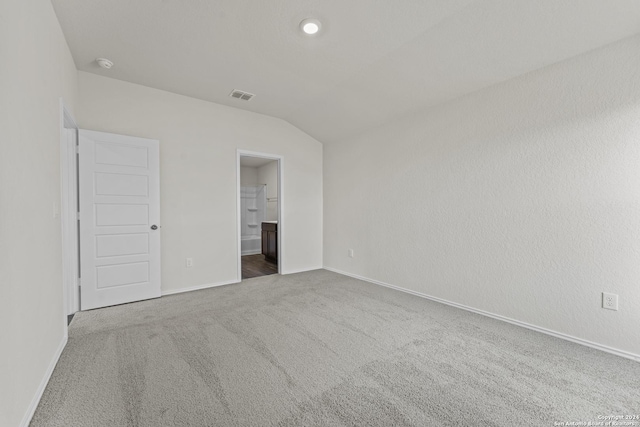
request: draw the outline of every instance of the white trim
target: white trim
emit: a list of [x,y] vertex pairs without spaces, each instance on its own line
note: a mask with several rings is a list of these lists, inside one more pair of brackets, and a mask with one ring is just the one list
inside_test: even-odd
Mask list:
[[261,250],[249,250],[247,251],[241,251],[241,254],[242,256],[253,255],[261,254]]
[[278,225],[277,229],[278,261],[278,274],[283,274],[284,268],[283,269],[284,262],[282,254],[282,245],[285,228],[282,223],[284,202],[284,157],[280,155],[237,149],[236,156],[236,199],[237,243],[237,279],[239,283],[242,279],[242,273],[241,258],[242,254],[241,247],[241,198],[240,194],[241,190],[241,166],[240,161],[242,156],[265,158],[278,161],[277,175],[278,185]]
[[200,285],[174,290],[162,291],[161,294],[162,297],[170,295],[178,294],[188,292],[206,289],[216,287],[223,286],[240,283],[240,281],[233,280],[231,281],[227,281],[209,284]]
[[621,350],[573,336],[541,327],[475,308],[436,297],[431,296],[404,288],[361,276],[349,273],[336,269],[324,266],[324,269],[330,271],[374,284],[386,287],[451,306],[488,317],[499,320],[542,333],[609,353],[632,360],[640,362],[640,355]]
[[50,364],[29,406],[20,424],[21,427],[28,427],[40,401],[48,383],[54,370],[67,343],[67,337],[64,336],[58,347]]
[[282,273],[282,275],[287,275],[301,273],[318,270],[323,269],[323,267],[319,267],[306,268],[304,269],[288,271]]
[[60,213],[62,244],[62,273],[64,324],[64,334],[67,335],[67,315],[79,311],[78,290],[78,274],[79,270],[78,259],[77,196],[77,157],[75,143],[77,147],[77,131],[78,127],[72,114],[61,97],[59,101],[60,109],[60,172],[61,192]]
[[236,155],[236,214],[237,242],[237,281],[241,281],[242,276],[241,253],[241,195],[240,197],[241,189],[241,168],[240,163],[241,155],[240,150],[237,150]]

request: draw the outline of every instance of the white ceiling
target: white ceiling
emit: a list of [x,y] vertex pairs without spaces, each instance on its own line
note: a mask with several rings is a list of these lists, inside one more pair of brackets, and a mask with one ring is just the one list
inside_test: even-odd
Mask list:
[[[78,69],[218,103],[283,118],[323,142],[338,141],[405,114],[442,102],[559,61],[640,32],[640,0],[231,0],[52,0]],[[322,23],[322,32],[312,38],[301,33],[297,24],[306,17],[318,18]],[[233,88],[257,94],[250,102],[241,101],[228,96]],[[107,57],[116,64],[111,70],[102,70],[94,61],[96,57]]]
[[265,158],[249,156],[240,156],[240,165],[244,167],[250,167],[257,168],[265,165],[272,162],[275,162],[276,160]]

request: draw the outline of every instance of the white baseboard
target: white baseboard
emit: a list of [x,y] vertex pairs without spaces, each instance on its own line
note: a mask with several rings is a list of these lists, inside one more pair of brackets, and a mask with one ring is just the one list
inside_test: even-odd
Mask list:
[[217,282],[219,283],[207,284],[199,285],[186,288],[177,289],[175,290],[161,291],[161,296],[165,296],[170,295],[193,291],[205,289],[239,283],[239,280],[231,280],[233,281]]
[[40,401],[47,385],[62,353],[67,343],[68,338],[65,333],[53,357],[31,402],[20,424],[21,427],[28,427]]
[[317,270],[320,270],[324,268],[320,266],[318,267],[314,267],[297,270],[288,270],[284,272],[280,273],[283,275],[287,275],[301,273]]
[[241,256],[255,255],[260,254],[262,253],[260,249],[256,250],[252,250],[244,251],[241,252]]
[[374,284],[397,290],[403,292],[444,304],[495,319],[559,338],[599,350],[632,360],[640,362],[640,355],[610,347],[580,338],[541,327],[517,320],[468,306],[418,292],[372,279],[324,266],[324,269],[330,271]]

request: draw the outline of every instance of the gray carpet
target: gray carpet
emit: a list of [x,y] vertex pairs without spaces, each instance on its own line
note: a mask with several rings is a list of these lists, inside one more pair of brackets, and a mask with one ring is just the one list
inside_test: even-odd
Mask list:
[[598,416],[640,413],[640,364],[615,356],[430,301],[325,271],[320,270],[285,276],[265,276],[233,285],[76,314],[70,326],[70,338],[32,421],[31,426],[355,426],[489,426],[552,425],[556,422],[598,421]]

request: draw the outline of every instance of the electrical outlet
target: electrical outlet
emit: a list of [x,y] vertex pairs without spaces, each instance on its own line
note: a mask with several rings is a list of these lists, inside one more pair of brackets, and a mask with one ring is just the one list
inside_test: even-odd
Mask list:
[[613,310],[618,310],[618,295],[609,293],[602,292],[602,307],[606,309]]
[[194,263],[192,258],[186,258],[186,267],[189,268],[193,267]]
[[348,249],[348,255],[350,258],[354,258],[354,250],[352,249]]

